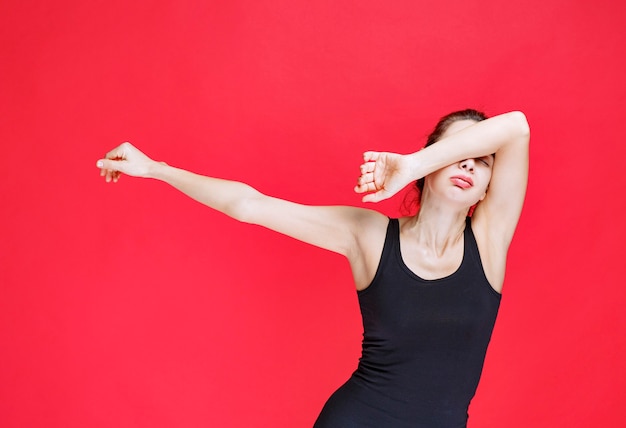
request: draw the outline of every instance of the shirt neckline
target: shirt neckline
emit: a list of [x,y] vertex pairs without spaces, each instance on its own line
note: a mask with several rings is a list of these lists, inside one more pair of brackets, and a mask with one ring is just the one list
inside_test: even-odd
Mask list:
[[463,236],[463,255],[459,266],[450,274],[439,278],[429,279],[425,279],[420,276],[410,268],[408,266],[405,262],[401,251],[400,238],[400,231],[399,220],[395,219],[396,226],[395,227],[395,233],[396,235],[394,252],[401,267],[409,276],[425,284],[432,284],[440,282],[445,282],[457,276],[466,262],[467,254],[468,236],[467,238],[468,228],[467,223],[464,229]]

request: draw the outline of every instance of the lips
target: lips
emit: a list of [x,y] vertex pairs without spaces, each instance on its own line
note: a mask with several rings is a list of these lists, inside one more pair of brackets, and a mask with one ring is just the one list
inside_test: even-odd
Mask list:
[[471,177],[458,175],[459,176],[455,176],[451,177],[451,181],[457,186],[465,189],[473,186],[473,181]]

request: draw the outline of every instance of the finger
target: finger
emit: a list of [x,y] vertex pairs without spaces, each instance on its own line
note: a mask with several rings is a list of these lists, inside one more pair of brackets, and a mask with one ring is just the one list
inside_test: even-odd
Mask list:
[[365,195],[362,199],[362,202],[377,202],[379,201],[375,194],[367,194],[369,195]]
[[359,184],[355,186],[354,190],[356,193],[360,193],[373,192],[377,190],[374,183],[365,183],[363,184]]
[[361,175],[358,180],[358,184],[361,185],[363,185],[369,183],[373,183],[374,179],[374,174],[372,173],[367,173],[362,175]]
[[105,156],[106,159],[126,159],[126,155],[129,149],[132,148],[132,144],[128,142],[123,143],[107,153]]
[[385,191],[383,190],[382,190],[375,193],[371,193],[367,195],[365,195],[362,199],[363,202],[379,202],[383,200],[388,198]]
[[101,159],[97,161],[96,166],[102,169],[109,171],[122,171],[123,167],[123,163],[122,161],[106,159]]
[[123,159],[125,154],[123,149],[122,146],[118,146],[105,154],[105,159]]
[[368,152],[364,152],[363,157],[365,162],[374,161],[376,161],[378,158],[380,154],[380,152],[370,151],[366,151]]
[[361,174],[369,173],[374,171],[376,163],[374,162],[366,162],[360,166],[360,170]]

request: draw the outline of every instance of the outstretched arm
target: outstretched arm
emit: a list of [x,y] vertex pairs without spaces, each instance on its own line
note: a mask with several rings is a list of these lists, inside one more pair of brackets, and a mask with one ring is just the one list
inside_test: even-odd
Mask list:
[[123,143],[96,163],[107,182],[117,182],[121,173],[132,176],[157,179],[167,183],[194,199],[240,221],[261,225],[300,240],[347,256],[353,262],[358,252],[357,236],[373,217],[377,219],[383,215],[368,210],[352,207],[335,206],[321,207],[298,204],[265,195],[244,183],[199,175],[191,172],[154,161],[129,143]]

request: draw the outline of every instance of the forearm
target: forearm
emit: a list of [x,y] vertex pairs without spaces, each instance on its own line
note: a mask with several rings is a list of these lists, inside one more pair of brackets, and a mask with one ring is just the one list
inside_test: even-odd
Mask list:
[[477,123],[436,143],[417,152],[407,156],[411,170],[411,176],[416,180],[453,163],[466,159],[482,157],[490,154],[494,154],[510,145],[517,144],[527,144],[529,132],[528,124],[522,112],[509,112]]
[[199,175],[185,170],[169,166],[162,163],[154,163],[150,169],[148,177],[162,181],[170,185],[193,199],[240,221],[246,221],[248,216],[246,211],[247,201],[263,195],[250,186],[244,183]]

